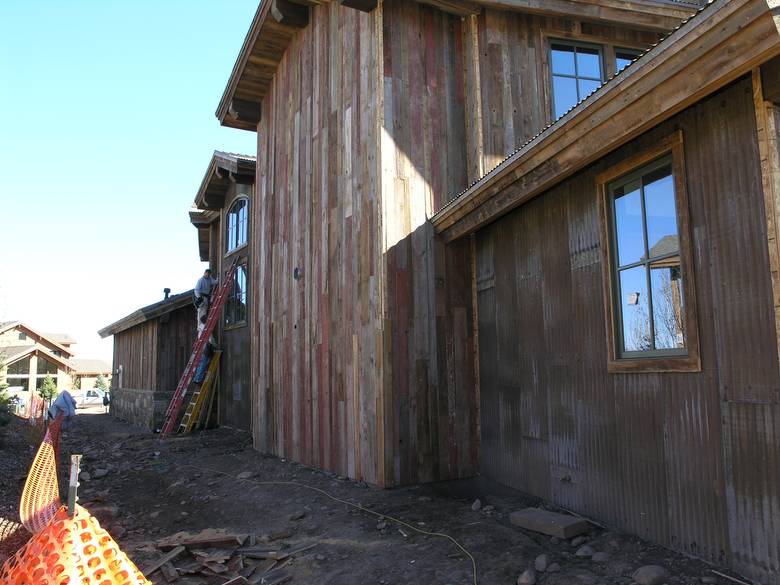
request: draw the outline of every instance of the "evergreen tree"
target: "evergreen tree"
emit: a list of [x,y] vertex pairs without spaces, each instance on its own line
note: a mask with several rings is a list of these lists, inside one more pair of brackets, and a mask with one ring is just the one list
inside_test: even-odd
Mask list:
[[38,395],[48,404],[50,404],[52,399],[58,394],[56,384],[51,376],[47,375],[44,380],[43,384],[37,390]]
[[105,379],[102,375],[103,374],[99,374],[96,379],[95,384],[95,388],[102,391],[106,391],[110,388],[109,387]]

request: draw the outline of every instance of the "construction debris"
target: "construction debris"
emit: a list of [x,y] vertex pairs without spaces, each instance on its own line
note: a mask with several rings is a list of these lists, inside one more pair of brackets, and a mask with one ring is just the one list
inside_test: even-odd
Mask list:
[[[290,580],[292,576],[281,569],[293,561],[294,557],[317,546],[319,542],[294,545],[280,540],[292,536],[289,532],[267,535],[259,538],[255,535],[235,533],[222,529],[207,529],[197,533],[181,532],[148,544],[157,549],[168,552],[145,569],[145,574],[149,575],[159,570],[167,583],[173,583],[185,575],[217,576],[227,580],[224,584],[279,585]],[[247,541],[258,544],[243,546]],[[277,544],[268,545],[269,541]]]

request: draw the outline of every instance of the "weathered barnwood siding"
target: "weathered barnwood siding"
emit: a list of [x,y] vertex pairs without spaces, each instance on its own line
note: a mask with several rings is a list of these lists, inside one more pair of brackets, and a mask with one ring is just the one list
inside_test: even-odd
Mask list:
[[156,320],[157,326],[157,350],[158,354],[157,363],[155,389],[172,395],[178,384],[192,351],[196,337],[196,310],[194,305],[188,305],[160,317]]
[[[218,328],[219,344],[223,351],[220,363],[220,375],[218,401],[218,424],[250,431],[252,422],[251,410],[252,400],[250,389],[251,363],[250,359],[253,325],[257,320],[252,313],[252,299],[259,285],[254,278],[252,258],[257,247],[257,241],[254,230],[253,209],[256,204],[253,194],[253,185],[235,184],[229,188],[221,214],[221,221],[213,222],[218,226],[217,243],[212,262],[219,274],[223,274],[236,257],[247,267],[247,323],[225,326],[224,313]],[[226,245],[226,217],[234,201],[241,197],[247,198],[249,206],[249,224],[247,228],[247,246],[243,246],[229,254],[225,255]]]
[[259,290],[252,309],[258,331],[253,354],[256,400],[255,437],[257,448],[374,483],[383,483],[378,454],[381,433],[382,369],[380,233],[381,229],[378,181],[378,68],[381,12],[364,13],[333,3],[312,8],[308,26],[294,38],[282,60],[262,106],[263,118],[258,127],[257,200],[253,216],[261,226],[252,282]]
[[474,388],[471,297],[468,284],[470,251],[467,243],[444,247],[436,242],[428,220],[434,212],[466,186],[467,174],[463,32],[461,19],[415,2],[388,2],[383,5],[383,92],[381,157],[382,161],[382,248],[385,277],[383,296],[385,419],[384,458],[388,484],[404,484],[473,475],[477,467],[476,408]]
[[[468,475],[476,471],[477,451],[473,361],[469,248],[460,244],[445,248],[435,242],[427,218],[467,184],[461,19],[413,2],[389,2],[368,14],[335,5],[313,7],[308,26],[292,40],[263,104],[263,118],[258,127],[257,203],[254,213],[259,241],[252,282],[259,290],[251,305],[257,331],[252,351],[256,446],[261,449],[384,486]],[[443,287],[450,271],[463,281],[463,289]]]
[[[750,80],[742,80],[682,113],[478,233],[476,245],[482,411],[482,472],[497,480],[669,546],[716,562],[725,562],[763,582],[774,582],[780,574],[780,487],[780,379],[755,114]],[[701,347],[701,373],[608,373],[595,175],[606,168],[653,145],[679,128],[683,133]]]
[[131,328],[116,334],[114,338],[113,363],[115,369],[122,365],[121,384],[119,375],[112,377],[112,383],[121,388],[156,389],[157,383],[158,351],[157,353],[158,333],[157,321],[153,320]]
[[552,112],[549,71],[549,39],[568,39],[599,44],[604,47],[604,57],[608,68],[614,68],[614,47],[645,49],[660,39],[657,33],[607,25],[486,8],[479,16],[475,34],[478,38],[478,61],[482,133],[483,169],[489,171],[527,141],[552,122]]

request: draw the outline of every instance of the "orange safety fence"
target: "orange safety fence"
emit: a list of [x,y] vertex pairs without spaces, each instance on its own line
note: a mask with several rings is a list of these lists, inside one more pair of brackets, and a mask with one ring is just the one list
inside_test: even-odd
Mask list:
[[76,505],[74,517],[68,517],[67,507],[60,508],[48,526],[37,534],[11,558],[7,559],[0,571],[0,582],[4,585],[152,585],[121,549],[93,516],[81,506]]
[[60,432],[63,421],[63,415],[61,414],[49,424],[45,437],[40,446],[27,477],[21,499],[19,512],[22,524],[32,533],[37,533],[44,529],[49,522],[55,515],[61,504],[60,500],[57,473],[57,460],[59,449],[59,440]]

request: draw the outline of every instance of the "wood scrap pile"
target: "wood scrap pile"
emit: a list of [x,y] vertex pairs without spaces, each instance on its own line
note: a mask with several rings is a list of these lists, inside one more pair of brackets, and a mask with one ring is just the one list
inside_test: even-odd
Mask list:
[[153,574],[159,571],[166,582],[181,585],[188,583],[202,583],[204,578],[223,585],[278,585],[289,582],[292,576],[283,569],[294,560],[295,556],[316,546],[317,542],[293,546],[283,540],[291,537],[292,533],[286,531],[268,535],[239,534],[219,529],[208,529],[197,533],[180,532],[157,541],[154,547],[166,554],[142,568],[143,573],[155,582],[161,582],[158,575],[154,579]]

